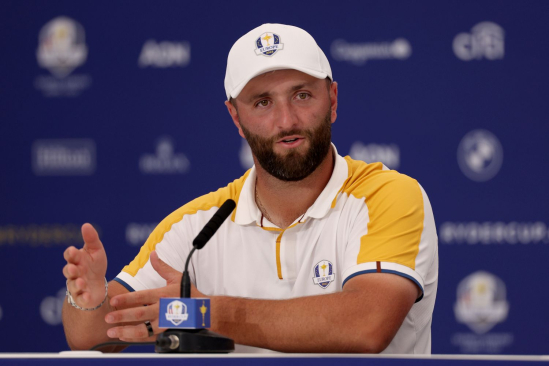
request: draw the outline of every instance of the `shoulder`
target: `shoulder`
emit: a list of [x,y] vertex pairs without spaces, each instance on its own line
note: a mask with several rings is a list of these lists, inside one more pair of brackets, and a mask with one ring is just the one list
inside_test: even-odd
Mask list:
[[228,198],[238,202],[244,183],[249,176],[250,170],[248,170],[243,176],[235,180],[224,187],[218,189],[217,191],[211,192],[196,198],[181,207],[175,211],[168,217],[173,216],[176,218],[194,214],[200,211],[207,211],[215,207],[220,207]]
[[381,163],[367,163],[353,159],[346,155],[345,159],[348,165],[348,177],[341,189],[342,192],[359,199],[363,198],[367,201],[383,201],[387,203],[397,201],[401,203],[416,201],[422,201],[422,192],[419,183],[414,179],[406,175],[387,168]]
[[210,211],[213,208],[219,208],[227,199],[231,199],[238,203],[238,200],[244,184],[249,175],[250,171],[249,169],[243,176],[235,180],[224,187],[218,189],[217,191],[211,192],[196,198],[174,211],[163,220],[152,233],[151,236],[158,235],[158,238],[154,238],[148,237],[154,242],[160,241],[163,234],[169,231],[173,225],[183,220],[184,217],[190,217],[194,216],[198,217],[197,213]]

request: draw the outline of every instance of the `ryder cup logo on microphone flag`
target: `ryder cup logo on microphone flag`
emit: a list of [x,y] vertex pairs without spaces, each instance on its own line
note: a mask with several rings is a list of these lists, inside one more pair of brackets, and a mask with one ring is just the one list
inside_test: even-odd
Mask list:
[[176,326],[180,324],[184,321],[188,319],[187,306],[182,302],[177,300],[169,303],[167,307],[166,319],[172,322]]
[[280,41],[280,37],[276,34],[268,32],[262,34],[259,38],[257,38],[255,43],[257,48],[255,51],[257,55],[273,56],[278,50],[283,50],[283,45]]
[[210,327],[210,300],[203,298],[160,298],[159,317],[159,328],[165,328],[201,329]]

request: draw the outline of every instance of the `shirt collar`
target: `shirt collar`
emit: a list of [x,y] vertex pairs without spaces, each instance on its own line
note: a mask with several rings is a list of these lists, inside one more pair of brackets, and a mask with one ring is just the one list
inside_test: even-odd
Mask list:
[[[348,176],[348,166],[346,160],[338,154],[337,149],[332,142],[334,157],[334,168],[329,182],[315,201],[309,208],[301,219],[301,222],[306,221],[309,217],[319,219],[325,216],[329,211],[335,198]],[[242,188],[238,202],[234,222],[239,225],[247,225],[255,222],[257,225],[261,225],[261,219],[262,215],[255,201],[255,192],[256,170],[255,166],[253,166]]]
[[347,162],[343,157],[339,155],[334,144],[332,144],[334,155],[334,166],[331,178],[326,186],[313,204],[307,211],[301,221],[306,221],[309,217],[319,219],[324,217],[330,210],[333,202],[348,176],[348,167]]
[[234,222],[239,225],[248,225],[255,221],[259,222],[261,218],[261,213],[255,201],[255,191],[256,171],[255,164],[250,170],[247,178],[244,183],[241,191],[236,209],[236,213]]

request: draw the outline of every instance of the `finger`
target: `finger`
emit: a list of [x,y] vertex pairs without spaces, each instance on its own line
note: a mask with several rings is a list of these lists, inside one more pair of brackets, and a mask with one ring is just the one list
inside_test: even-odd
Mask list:
[[153,268],[157,271],[160,276],[166,280],[168,284],[176,283],[180,283],[181,279],[182,273],[174,269],[170,266],[160,259],[156,251],[152,251],[150,255],[150,261]]
[[151,342],[155,342],[157,337],[158,336],[154,335],[153,336],[146,338],[119,338],[120,341],[132,343]]
[[158,317],[158,305],[154,304],[156,305],[144,306],[137,307],[114,311],[109,313],[105,317],[105,322],[112,324],[117,323],[140,322],[145,322],[143,321],[154,319]]
[[170,285],[165,287],[154,289],[138,291],[123,294],[115,296],[110,300],[110,305],[116,307],[134,307],[151,304],[158,302],[161,297],[179,297],[179,285]]
[[69,263],[70,264],[65,265],[63,269],[63,273],[66,278],[70,280],[72,280],[76,279],[79,275],[79,270],[77,266]]
[[73,281],[73,283],[77,293],[82,291],[87,288],[87,283],[83,278],[79,277]]
[[66,285],[68,289],[71,293],[74,299],[75,298],[82,293],[82,289],[86,288],[86,283],[82,278],[78,278],[73,280],[68,280]]
[[[154,336],[149,336],[149,334],[146,326],[143,321],[143,323],[135,325],[121,326],[111,328],[107,331],[107,335],[111,338],[119,338],[120,340],[132,342],[142,342],[150,340],[153,341],[157,338]],[[151,326],[152,324],[154,334],[158,334],[164,331],[158,328],[158,321],[151,321]]]
[[72,246],[70,247],[69,247],[65,250],[64,255],[65,260],[69,263],[79,264],[81,259],[81,256],[80,251],[73,246]]
[[84,223],[81,229],[82,234],[85,244],[85,249],[92,252],[99,250],[103,250],[104,249],[97,232],[93,226],[88,223]]

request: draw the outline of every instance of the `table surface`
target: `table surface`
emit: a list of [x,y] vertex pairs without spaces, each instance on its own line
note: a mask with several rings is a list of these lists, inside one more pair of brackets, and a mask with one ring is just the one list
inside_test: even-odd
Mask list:
[[149,365],[154,358],[154,365],[172,365],[178,359],[187,366],[206,366],[222,364],[228,366],[257,365],[259,361],[264,366],[279,366],[282,360],[286,366],[331,366],[343,363],[347,366],[362,365],[374,366],[409,365],[457,365],[461,364],[474,365],[521,365],[525,363],[549,363],[549,355],[522,356],[516,355],[378,355],[356,354],[252,354],[242,353],[220,354],[172,354],[140,353],[104,354],[98,351],[67,351],[58,353],[0,353],[0,365],[74,365],[75,361],[79,365],[100,365],[104,366],[143,365]]

